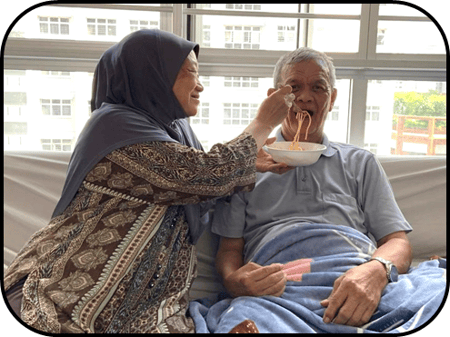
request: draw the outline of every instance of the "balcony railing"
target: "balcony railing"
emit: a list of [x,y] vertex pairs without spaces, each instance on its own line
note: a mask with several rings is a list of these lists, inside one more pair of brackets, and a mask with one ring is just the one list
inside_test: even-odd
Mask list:
[[[436,155],[436,145],[446,145],[446,127],[436,127],[436,121],[446,121],[446,117],[424,116],[417,116],[395,115],[392,117],[397,120],[397,124],[393,126],[392,135],[392,139],[396,140],[396,146],[392,153],[395,154],[408,154],[403,151],[403,143],[423,144],[427,144],[427,155]],[[405,125],[405,120],[428,121],[428,128],[410,128]]]

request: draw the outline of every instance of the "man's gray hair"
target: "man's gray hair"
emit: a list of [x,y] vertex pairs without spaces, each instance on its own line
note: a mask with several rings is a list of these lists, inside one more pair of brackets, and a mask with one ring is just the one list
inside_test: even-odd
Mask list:
[[328,74],[331,87],[331,90],[335,88],[336,75],[335,74],[335,69],[331,58],[324,53],[315,50],[311,48],[305,47],[301,47],[280,57],[275,66],[273,75],[274,83],[274,88],[278,88],[278,84],[281,84],[282,76],[282,72],[286,71],[286,66],[306,61],[313,60]]

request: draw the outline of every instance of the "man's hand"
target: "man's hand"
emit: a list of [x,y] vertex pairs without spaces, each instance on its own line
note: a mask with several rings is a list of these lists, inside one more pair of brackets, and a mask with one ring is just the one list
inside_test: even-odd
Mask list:
[[[266,172],[270,172],[280,174],[286,173],[295,167],[286,166],[288,164],[282,163],[278,163],[273,160],[272,156],[262,149],[260,149],[257,156],[256,164],[256,168],[257,172],[265,173]],[[276,138],[274,137],[266,140],[265,145],[269,145],[275,142]]]
[[321,306],[328,307],[325,311],[323,319],[325,323],[330,323],[341,324],[359,327],[367,323],[370,319],[377,308],[384,288],[388,282],[385,268],[379,261],[371,261],[349,270],[335,281],[332,293],[329,297],[321,302]]
[[224,285],[233,297],[246,296],[261,296],[266,295],[281,296],[285,289],[286,281],[286,276],[282,270],[282,264],[272,264],[268,266],[261,266],[253,262],[249,262],[234,272],[224,277]]

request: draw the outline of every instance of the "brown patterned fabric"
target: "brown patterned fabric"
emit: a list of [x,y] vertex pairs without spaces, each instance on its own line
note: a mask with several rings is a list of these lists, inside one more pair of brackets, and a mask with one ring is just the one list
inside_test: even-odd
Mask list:
[[23,287],[21,318],[29,326],[48,333],[115,333],[194,332],[193,321],[185,315],[188,305],[188,291],[196,272],[195,247],[189,243],[189,231],[183,205],[208,200],[240,190],[250,190],[254,186],[255,175],[256,143],[250,135],[244,135],[226,144],[215,146],[208,154],[176,143],[151,142],[127,146],[114,151],[101,160],[88,174],[74,199],[61,216],[53,218],[49,225],[34,234],[5,273],[5,290],[9,289],[21,279],[27,277]]

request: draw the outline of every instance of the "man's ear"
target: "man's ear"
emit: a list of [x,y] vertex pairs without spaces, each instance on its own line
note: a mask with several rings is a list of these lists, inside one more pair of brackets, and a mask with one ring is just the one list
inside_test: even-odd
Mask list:
[[275,92],[276,91],[278,90],[274,88],[269,88],[267,92],[267,96],[269,96]]
[[332,93],[331,95],[331,99],[330,110],[328,111],[331,111],[333,109],[335,101],[337,97],[337,90],[338,89],[334,88]]

